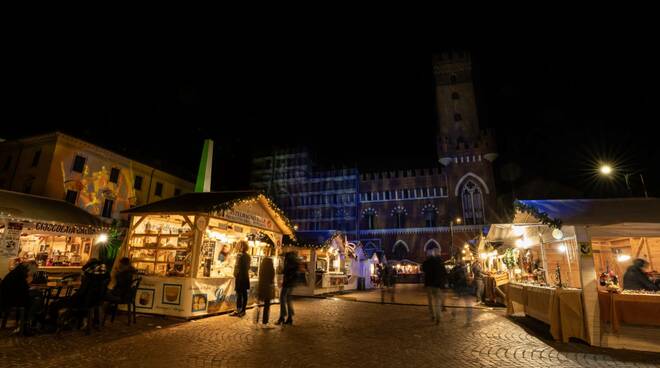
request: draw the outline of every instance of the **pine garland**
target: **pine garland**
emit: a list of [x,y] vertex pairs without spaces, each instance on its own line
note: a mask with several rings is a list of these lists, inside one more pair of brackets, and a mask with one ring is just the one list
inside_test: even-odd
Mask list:
[[550,227],[550,228],[561,229],[562,225],[562,220],[555,218],[550,218],[547,213],[541,211],[535,207],[527,205],[520,201],[516,200],[514,203],[514,208],[518,211],[532,215],[536,218],[542,223]]

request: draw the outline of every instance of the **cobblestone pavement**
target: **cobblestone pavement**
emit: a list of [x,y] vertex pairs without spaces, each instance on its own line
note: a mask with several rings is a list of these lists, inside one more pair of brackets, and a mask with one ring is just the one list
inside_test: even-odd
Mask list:
[[[251,321],[252,310],[242,319],[226,316],[217,316],[189,322],[145,316],[138,317],[138,325],[127,327],[125,316],[119,316],[113,325],[86,337],[81,331],[64,332],[61,336],[45,335],[27,338],[11,337],[8,330],[0,331],[0,367],[267,367],[495,367],[660,367],[660,354],[643,353],[592,348],[581,344],[562,344],[540,338],[538,334],[529,333],[527,326],[506,318],[501,310],[474,309],[472,326],[466,326],[467,308],[450,308],[458,313],[453,320],[450,312],[444,313],[442,323],[437,326],[430,322],[427,308],[420,306],[355,302],[341,299],[300,299],[296,301],[297,312],[293,326],[260,329]],[[273,311],[276,316],[280,306],[275,305]]]

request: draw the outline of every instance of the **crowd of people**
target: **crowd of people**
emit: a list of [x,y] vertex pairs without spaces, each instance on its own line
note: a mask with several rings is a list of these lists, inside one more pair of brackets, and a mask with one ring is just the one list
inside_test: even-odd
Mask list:
[[6,276],[0,283],[0,310],[5,318],[12,310],[20,315],[17,319],[20,323],[14,331],[27,335],[32,335],[38,332],[53,332],[62,327],[64,321],[69,322],[75,321],[84,328],[87,323],[96,323],[100,321],[89,321],[87,311],[91,308],[98,306],[110,307],[126,300],[130,296],[132,279],[136,273],[128,258],[120,258],[115,274],[115,283],[112,289],[108,289],[111,275],[106,265],[97,259],[93,258],[82,267],[82,275],[70,275],[71,278],[80,277],[80,283],[76,291],[69,295],[65,292],[61,296],[62,288],[54,287],[58,295],[52,295],[53,289],[47,287],[47,278],[36,279],[35,275],[39,273],[38,267],[35,261],[18,263]]

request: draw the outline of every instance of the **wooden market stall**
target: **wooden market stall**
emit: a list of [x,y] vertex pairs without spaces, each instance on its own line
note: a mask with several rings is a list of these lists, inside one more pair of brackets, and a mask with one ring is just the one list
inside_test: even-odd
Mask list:
[[0,278],[9,272],[9,268],[18,261],[36,261],[40,270],[46,271],[51,276],[56,276],[80,272],[82,265],[97,253],[98,243],[106,239],[107,227],[96,217],[76,206],[61,200],[9,191],[0,190],[0,238],[2,242],[0,249]]
[[[519,201],[516,205],[517,209],[513,223],[493,225],[489,234],[490,239],[503,241],[518,247],[524,256],[516,265],[521,271],[512,275],[516,283],[511,283],[507,294],[509,313],[521,312],[549,323],[554,336],[565,340],[575,337],[597,346],[653,351],[660,351],[660,292],[649,290],[632,290],[622,281],[627,270],[636,257],[648,261],[646,278],[657,285],[660,253],[660,199],[624,199]],[[534,251],[534,244],[549,244]],[[526,261],[527,250],[531,250],[531,262]],[[556,287],[559,279],[566,287]],[[530,276],[528,264],[532,264]]]
[[297,253],[303,263],[308,274],[307,284],[297,286],[294,290],[294,295],[314,295],[323,294],[346,290],[355,290],[358,286],[358,279],[362,277],[363,267],[355,245],[348,242],[344,233],[337,231],[316,231],[314,232],[299,232],[296,240],[285,239],[283,252],[293,251]]
[[[234,192],[217,192],[189,193],[131,209],[123,212],[131,215],[130,228],[120,251],[121,256],[128,256],[143,277],[136,298],[136,309],[141,312],[168,315],[189,318],[231,310],[235,308],[236,299],[233,273],[239,241],[247,241],[249,246],[248,253],[251,257],[250,278],[251,285],[256,284],[260,262],[265,257],[275,257],[276,263],[284,235],[293,236],[293,229],[288,220],[269,198],[255,191],[238,191]],[[249,295],[249,303],[255,301],[252,286]]]

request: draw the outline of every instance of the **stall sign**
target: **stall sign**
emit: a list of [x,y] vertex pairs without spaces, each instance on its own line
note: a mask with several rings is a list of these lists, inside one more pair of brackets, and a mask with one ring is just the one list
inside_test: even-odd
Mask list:
[[20,235],[23,228],[23,224],[15,222],[9,222],[5,230],[3,238],[2,245],[0,248],[0,255],[7,257],[17,257],[19,249],[20,241]]
[[246,211],[234,209],[230,209],[222,211],[219,215],[224,218],[231,221],[247,225],[263,228],[270,229],[274,229],[273,222],[271,219],[252,213]]
[[45,232],[53,233],[76,234],[87,234],[89,235],[97,233],[96,232],[95,228],[72,226],[73,225],[55,224],[51,224],[40,222],[35,223],[35,230]]

